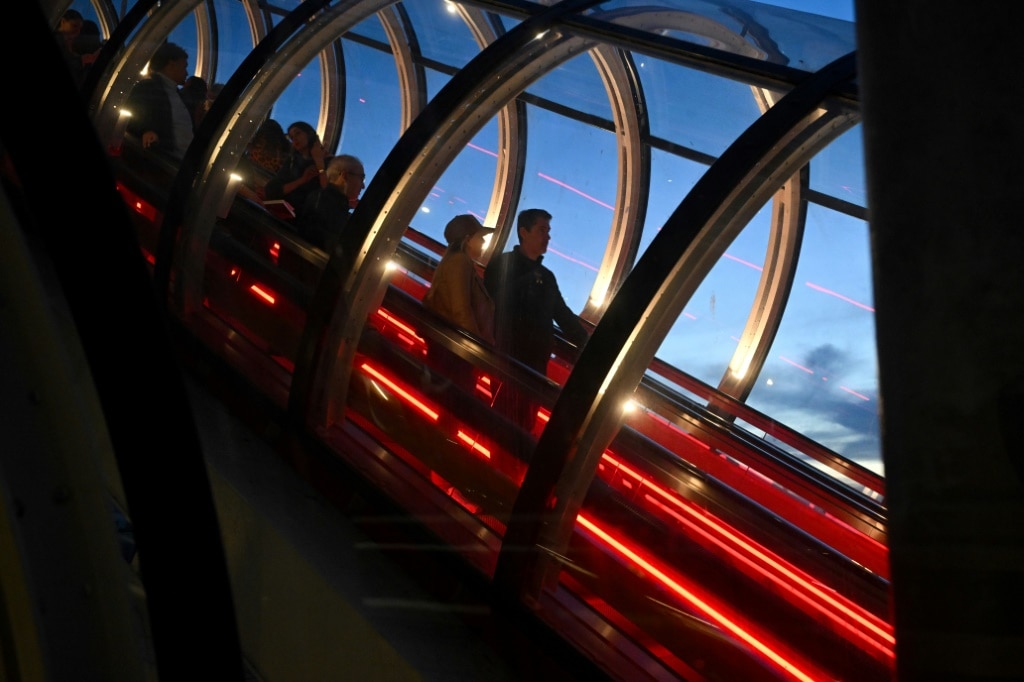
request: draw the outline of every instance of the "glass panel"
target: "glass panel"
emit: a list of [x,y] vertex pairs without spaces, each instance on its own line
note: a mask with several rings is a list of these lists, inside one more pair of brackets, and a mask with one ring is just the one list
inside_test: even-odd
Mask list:
[[84,21],[92,21],[100,25],[99,16],[93,5],[92,0],[74,0],[67,9],[73,9],[77,11],[81,14]]
[[707,166],[655,149],[651,153],[652,161],[648,211],[639,249],[638,254],[643,253],[668,219],[706,171]]
[[475,136],[471,142],[453,161],[445,171],[423,203],[414,220],[413,227],[442,245],[446,243],[443,234],[447,222],[456,215],[470,213],[482,221],[486,216],[496,173],[498,128],[496,120],[492,120]]
[[428,100],[432,100],[451,79],[450,75],[441,72],[433,69],[425,69],[425,73],[427,89],[427,94]]
[[[616,22],[638,27],[662,35],[670,35],[686,41],[807,71],[816,71],[839,57],[856,49],[854,25],[851,21],[831,18],[743,0],[727,0],[723,2],[710,2],[706,0],[664,0],[654,7],[643,0],[613,0],[602,5],[603,10],[636,10],[631,14],[618,18]],[[707,20],[704,24],[694,23],[689,15],[696,15]],[[848,9],[849,3],[838,3]]]
[[292,81],[272,107],[271,116],[279,122],[286,131],[293,122],[304,121],[318,129],[319,115],[321,104],[321,87],[320,64],[319,55],[295,73]]
[[346,94],[345,117],[338,152],[356,155],[363,163],[368,185],[386,156],[401,136],[401,113],[400,93],[394,61],[390,55],[351,41],[343,41]]
[[353,28],[352,33],[367,37],[386,45],[387,43],[387,35],[377,13],[361,22]]
[[635,55],[649,110],[651,134],[687,148],[717,157],[745,130],[761,115],[750,86],[741,83],[648,57]]
[[478,54],[480,50],[465,23],[456,11],[453,4],[444,0],[419,0],[421,1],[402,3],[408,14],[421,52],[424,58],[448,65],[462,67]]
[[712,386],[717,386],[723,376],[745,326],[759,282],[767,247],[771,218],[771,206],[767,204],[738,236],[699,287],[670,331],[656,355],[660,359]]
[[591,58],[584,54],[561,65],[527,88],[528,94],[542,97],[558,104],[566,105],[581,112],[611,120],[610,104],[605,87]]
[[850,0],[771,0],[768,4],[776,7],[790,9],[852,22],[854,18],[854,2]]
[[833,142],[812,160],[810,178],[810,188],[862,207],[867,207],[866,184],[864,174],[865,165],[863,155],[862,127],[857,125]]
[[[325,261],[323,254],[316,252],[294,235],[286,223],[274,220],[254,206],[248,206],[238,203],[213,234],[204,285],[204,305],[231,328],[290,372],[293,368],[306,317],[306,308]],[[284,274],[293,277],[296,283],[285,281]]]
[[252,37],[247,17],[241,3],[231,0],[215,0],[214,7],[217,20],[216,26],[218,51],[216,57],[216,68],[210,79],[210,84],[224,84],[253,49]]
[[765,367],[747,402],[752,407],[780,421],[829,448],[876,471],[881,471],[877,366],[870,249],[867,223],[816,205],[808,207],[808,218],[797,275],[785,316]]
[[[617,435],[603,454],[567,546],[545,547],[559,561],[548,567],[559,579],[542,598],[558,603],[558,590],[566,590],[613,622],[625,623],[638,642],[656,638],[659,660],[688,680],[686,661],[700,660],[702,678],[729,680],[775,679],[759,667],[768,664],[749,647],[732,645],[722,631],[742,632],[746,642],[757,642],[761,653],[772,651],[775,662],[792,661],[789,673],[799,670],[803,679],[882,679],[883,661],[852,655],[857,646],[871,655],[879,644],[842,625],[851,613],[866,622],[882,623],[886,586],[877,591],[856,579],[866,566],[886,561],[884,550],[835,561],[827,551],[808,551],[806,536],[789,532],[788,526],[811,529],[831,539],[846,536],[851,528],[771,481],[771,463],[759,458],[758,447],[687,417],[669,405],[651,403],[627,414]],[[713,449],[704,443],[713,437]]]
[[505,16],[503,15],[493,14],[492,17],[494,21],[502,27],[502,30],[497,31],[497,35],[500,36],[504,33],[508,33],[521,23],[522,23],[522,20],[516,17]]
[[423,293],[419,282],[396,269],[382,306],[370,316],[356,353],[345,416],[350,422],[388,447],[388,458],[407,465],[399,474],[410,487],[433,491],[429,499],[456,504],[468,513],[454,519],[442,514],[420,514],[421,520],[450,539],[451,533],[470,532],[470,536],[457,544],[467,559],[487,573],[492,571],[506,523],[525,472],[527,459],[544,422],[535,419],[535,434],[528,434],[510,420],[503,395],[529,395],[550,411],[550,388],[541,378],[529,372],[507,375],[508,364],[490,350],[434,316],[402,292],[418,299]]
[[[537,107],[528,107],[528,129],[529,133],[525,178],[519,209],[544,208],[552,214],[551,240],[543,264],[556,274],[562,294],[570,308],[577,312],[582,310],[592,289],[610,232],[616,192],[617,168],[617,140],[614,134]],[[511,235],[507,246],[510,250],[517,240]]]
[[[485,217],[488,209],[496,173],[498,138],[497,119],[491,119],[474,137],[464,150],[458,155],[444,172],[423,202],[412,224],[413,228],[434,240],[444,249],[445,241],[443,234],[445,225],[455,215],[471,213],[481,220]],[[446,74],[430,69],[426,70],[428,98],[433,99],[451,78]],[[421,249],[417,245],[409,243],[410,248]],[[437,255],[432,251],[425,251],[431,255]]]
[[195,11],[205,11],[201,6],[200,8],[185,16],[179,24],[175,27],[167,38],[169,42],[176,43],[185,49],[189,56],[188,67],[190,75],[195,73],[197,65],[196,56],[198,52],[198,44],[197,27],[195,15]]

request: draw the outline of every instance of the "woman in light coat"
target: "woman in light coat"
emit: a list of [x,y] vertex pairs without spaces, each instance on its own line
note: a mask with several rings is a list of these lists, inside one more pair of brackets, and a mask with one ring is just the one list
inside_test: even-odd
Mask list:
[[423,301],[425,306],[457,326],[494,345],[494,303],[486,289],[475,262],[482,256],[485,236],[493,232],[493,228],[486,228],[472,215],[458,215],[448,223],[444,232],[448,247],[435,272],[432,284]]

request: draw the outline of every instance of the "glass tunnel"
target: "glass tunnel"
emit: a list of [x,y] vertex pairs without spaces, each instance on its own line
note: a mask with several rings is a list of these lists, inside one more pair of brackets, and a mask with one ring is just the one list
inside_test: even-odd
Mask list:
[[[497,600],[527,609],[616,680],[889,680],[895,668],[868,218],[853,22],[746,0],[577,1],[313,0],[40,1],[53,27],[69,7],[99,26],[103,43],[79,81],[80,94],[167,316],[337,458],[378,487],[490,582]],[[534,207],[553,216],[544,263],[590,338],[580,346],[558,335],[545,372],[534,371],[421,305],[446,246],[445,225],[465,213],[494,229],[477,266],[481,275],[493,257],[517,245],[517,215]],[[365,186],[334,249],[311,244],[265,192],[275,174],[256,163],[252,141],[267,120],[310,123],[329,157],[352,154],[365,168]],[[183,158],[163,157],[131,132],[131,91],[147,77],[148,60],[165,40],[188,52],[188,72],[211,86]],[[526,422],[506,409],[511,396],[530,405]]]

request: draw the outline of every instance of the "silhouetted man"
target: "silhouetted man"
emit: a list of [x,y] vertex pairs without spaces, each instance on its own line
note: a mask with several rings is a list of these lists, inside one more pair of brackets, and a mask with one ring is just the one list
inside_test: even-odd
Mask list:
[[178,86],[183,84],[188,76],[188,53],[177,44],[165,42],[155,52],[149,63],[149,76],[137,83],[130,93],[125,107],[131,115],[127,128],[128,132],[136,136],[145,150],[158,151],[179,160],[183,157],[193,137],[193,117],[181,97]]
[[[541,264],[550,240],[551,214],[544,209],[526,209],[519,213],[517,224],[518,244],[512,250],[495,256],[485,271],[485,284],[495,303],[495,336],[498,347],[512,357],[544,375],[555,346],[555,323],[565,337],[580,348],[587,342],[588,335],[578,317],[565,302],[553,272]],[[531,401],[517,400],[513,411],[516,418],[526,429],[533,429],[535,407]]]

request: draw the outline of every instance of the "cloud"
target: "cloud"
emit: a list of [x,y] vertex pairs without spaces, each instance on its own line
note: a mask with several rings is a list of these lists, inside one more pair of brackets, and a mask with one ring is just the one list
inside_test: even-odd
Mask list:
[[[809,350],[793,361],[811,373],[789,365],[778,364],[761,374],[748,400],[750,407],[849,459],[874,470],[881,470],[881,446],[877,410],[877,389],[875,385],[865,388],[854,385],[845,387],[869,398],[865,400],[840,389],[844,377],[854,378],[862,370],[861,363],[848,353],[831,344],[823,344]],[[695,376],[714,385],[723,372],[722,366],[709,363],[698,369]],[[766,382],[771,374],[771,386]]]

